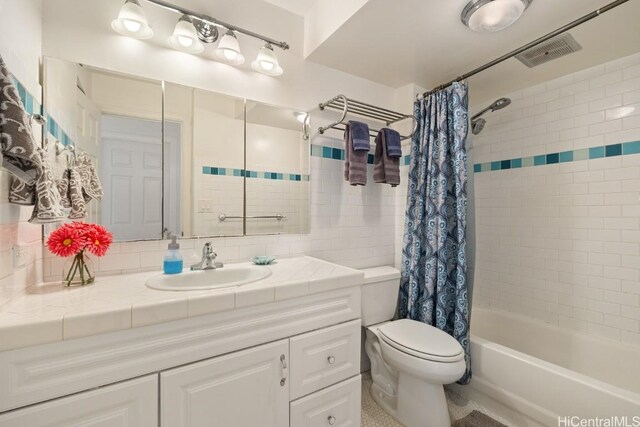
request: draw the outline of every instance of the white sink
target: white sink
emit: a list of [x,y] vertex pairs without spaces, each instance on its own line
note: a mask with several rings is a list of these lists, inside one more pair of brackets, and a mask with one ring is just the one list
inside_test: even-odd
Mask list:
[[244,285],[264,279],[271,275],[271,271],[268,267],[262,266],[227,266],[229,265],[217,269],[209,270],[186,271],[180,274],[170,275],[165,274],[152,277],[146,283],[147,287],[158,290],[179,291],[217,289]]

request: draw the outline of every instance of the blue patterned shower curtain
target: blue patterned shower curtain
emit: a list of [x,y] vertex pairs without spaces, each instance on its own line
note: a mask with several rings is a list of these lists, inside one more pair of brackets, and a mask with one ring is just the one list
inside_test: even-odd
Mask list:
[[447,88],[415,102],[414,111],[419,127],[413,139],[408,184],[401,281],[398,309],[400,318],[409,318],[435,326],[456,338],[465,350],[466,372],[458,383],[467,384],[471,378],[470,364],[469,321],[469,300],[467,278],[466,247],[467,176],[465,145],[468,127],[468,89],[466,83],[455,83]]

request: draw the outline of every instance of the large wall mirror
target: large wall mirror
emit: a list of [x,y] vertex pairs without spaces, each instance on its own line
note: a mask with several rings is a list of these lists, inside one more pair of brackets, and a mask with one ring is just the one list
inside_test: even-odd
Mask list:
[[171,233],[186,237],[208,237],[309,232],[309,117],[307,113],[269,105],[171,83],[122,74],[53,58],[44,58],[44,106],[48,121],[44,141],[54,168],[54,178],[63,197],[73,201],[68,178],[76,172],[93,171],[96,194],[84,194],[82,208],[68,206],[69,218],[100,223],[109,228],[117,241],[151,240],[165,238]]

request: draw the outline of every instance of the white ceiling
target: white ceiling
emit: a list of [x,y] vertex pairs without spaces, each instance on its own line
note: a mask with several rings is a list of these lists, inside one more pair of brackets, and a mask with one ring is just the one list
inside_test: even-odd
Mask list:
[[[582,16],[610,2],[609,0],[535,0],[517,23],[501,32],[489,34],[474,33],[460,22],[460,13],[468,0],[370,0],[307,56],[307,60],[319,63],[393,87],[414,83],[429,88],[445,82],[477,67]],[[548,67],[552,69],[574,67],[574,59],[579,66],[601,63],[622,52],[637,52],[640,48],[640,26],[636,23],[640,12],[640,1],[632,0],[595,20],[607,20],[608,25],[591,26],[595,31],[590,34],[586,31],[577,29],[571,32],[585,48],[581,54]],[[515,63],[501,68],[502,74],[495,70],[480,81],[484,84],[506,78],[522,79],[529,69],[514,59]],[[539,73],[540,67],[533,70]]]

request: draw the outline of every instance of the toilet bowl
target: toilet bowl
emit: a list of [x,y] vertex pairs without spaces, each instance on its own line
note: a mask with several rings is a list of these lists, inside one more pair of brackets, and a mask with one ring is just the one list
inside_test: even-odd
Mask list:
[[365,350],[371,362],[371,372],[373,383],[371,387],[372,397],[383,409],[401,423],[408,427],[450,427],[450,420],[443,385],[455,382],[464,374],[466,367],[463,348],[455,339],[439,329],[417,321],[405,319],[391,321],[395,311],[399,285],[399,271],[390,267],[378,267],[365,270],[365,282],[362,293],[362,321],[366,328]]

